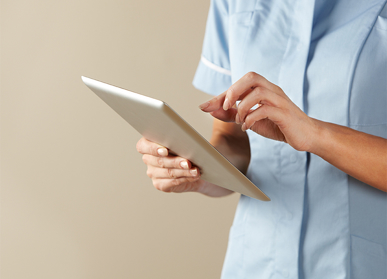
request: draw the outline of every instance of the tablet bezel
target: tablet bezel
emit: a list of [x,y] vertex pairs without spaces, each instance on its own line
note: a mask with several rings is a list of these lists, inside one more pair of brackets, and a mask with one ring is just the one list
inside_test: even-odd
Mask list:
[[219,152],[199,133],[173,110],[169,105],[162,101],[136,93],[108,84],[89,78],[82,76],[82,81],[97,95],[123,118],[144,137],[149,140],[155,142],[168,148],[171,152],[189,160],[201,169],[201,179],[202,179],[230,190],[264,201],[270,201],[270,198],[267,196],[242,173]]

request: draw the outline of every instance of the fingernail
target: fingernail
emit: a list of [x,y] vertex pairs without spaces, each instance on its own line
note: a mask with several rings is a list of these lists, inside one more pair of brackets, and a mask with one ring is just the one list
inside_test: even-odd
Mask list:
[[199,108],[202,110],[206,109],[210,104],[209,100],[208,102],[206,102],[200,105]]
[[167,156],[168,154],[167,150],[164,148],[159,148],[158,150],[157,148],[157,153],[161,156]]
[[237,113],[235,118],[235,122],[238,124],[240,124],[240,118],[238,113]]
[[198,173],[196,168],[191,170],[190,171],[191,175],[193,176],[197,176]]
[[247,128],[245,123],[244,122],[241,128],[244,133],[247,129],[245,128]]
[[186,161],[182,161],[181,160],[180,165],[183,169],[188,169],[189,167],[188,168],[188,163]]
[[226,112],[228,110],[230,106],[230,102],[229,102],[228,98],[226,98],[223,105],[223,108]]

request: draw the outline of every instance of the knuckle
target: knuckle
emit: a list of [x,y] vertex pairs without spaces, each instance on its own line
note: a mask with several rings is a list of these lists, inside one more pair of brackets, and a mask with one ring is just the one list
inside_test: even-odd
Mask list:
[[257,87],[253,90],[254,92],[254,94],[258,97],[259,97],[265,94],[265,89],[262,87]]
[[273,84],[274,90],[279,93],[283,93],[283,92],[282,88],[275,84]]
[[164,161],[162,157],[158,157],[157,160],[157,165],[162,168],[164,168]]
[[159,184],[157,189],[160,191],[164,192],[168,192],[169,187],[167,187],[169,186],[161,183],[160,182],[160,186]]
[[247,100],[242,100],[239,104],[237,108],[238,112],[240,111],[242,112],[246,112],[249,108],[250,104],[251,105],[250,101],[246,99]]
[[247,112],[247,108],[245,104],[241,102],[239,106],[238,107],[238,113],[240,117],[244,116]]
[[148,156],[147,155],[143,155],[142,158],[143,162],[146,164],[148,164],[149,160],[148,161]]
[[174,173],[173,169],[167,169],[167,174],[169,178],[176,178],[175,174]]
[[251,114],[249,115],[245,118],[245,123],[247,127],[251,127],[249,126],[254,125],[252,124],[258,120],[254,118],[257,116],[254,116]]
[[219,102],[222,96],[220,95],[217,96],[212,99],[214,103],[215,101],[215,103]]
[[264,105],[263,105],[259,108],[261,113],[266,117],[267,115],[268,110],[268,106]]
[[250,71],[252,72],[247,73],[246,76],[249,80],[255,80],[256,76],[257,78],[257,73]]
[[168,193],[173,192],[173,187],[163,187],[162,190],[163,192]]
[[153,173],[148,169],[146,173],[149,178],[152,178],[153,177]]
[[235,90],[233,85],[229,87],[228,91],[229,95],[228,93],[229,97],[233,97],[235,94]]
[[187,177],[186,181],[187,179],[187,182],[194,182],[200,178],[196,177]]
[[160,191],[161,190],[161,186],[159,181],[155,180],[153,180],[153,185],[156,189]]
[[180,185],[180,181],[177,179],[173,179],[172,181],[171,179],[171,183],[173,186],[177,186]]
[[256,87],[255,87],[253,91],[254,91],[254,93],[258,95],[258,94],[262,94],[263,92],[263,87],[258,86]]

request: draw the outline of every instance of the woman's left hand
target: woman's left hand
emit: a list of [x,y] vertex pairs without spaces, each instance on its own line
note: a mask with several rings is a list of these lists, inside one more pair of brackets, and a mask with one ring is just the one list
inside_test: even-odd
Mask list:
[[[275,140],[286,142],[298,151],[309,151],[313,143],[313,139],[317,132],[317,126],[314,120],[308,116],[291,101],[281,88],[270,82],[263,77],[256,73],[250,72],[235,83],[225,92],[203,104],[199,107],[205,112],[210,112],[212,116],[226,122],[235,122],[242,125],[242,131],[249,129],[265,137]],[[241,100],[237,107],[235,105],[237,100]],[[252,108],[258,104],[258,108],[254,109]]]

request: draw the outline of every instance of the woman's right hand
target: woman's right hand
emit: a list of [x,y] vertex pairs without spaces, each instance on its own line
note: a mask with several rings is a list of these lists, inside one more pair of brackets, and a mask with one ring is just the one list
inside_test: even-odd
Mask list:
[[142,159],[147,166],[147,174],[152,180],[154,187],[159,190],[165,192],[173,192],[177,193],[188,192],[203,192],[206,182],[200,179],[200,170],[196,167],[188,160],[178,156],[170,155],[168,149],[160,145],[143,138],[141,138],[136,145],[137,151],[143,155]]

